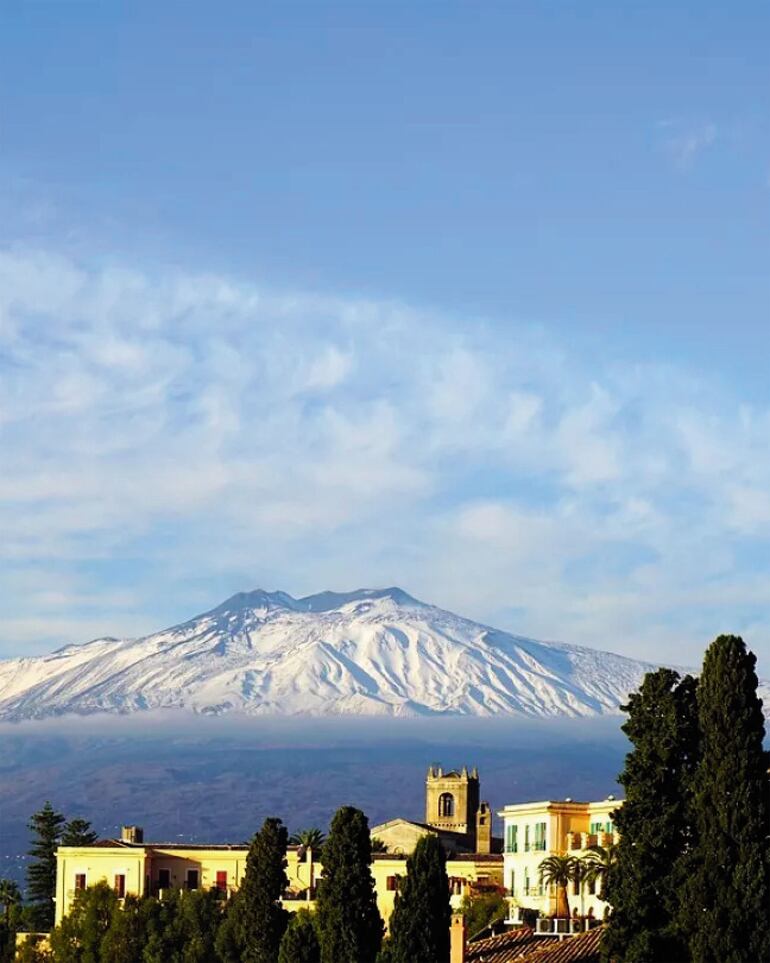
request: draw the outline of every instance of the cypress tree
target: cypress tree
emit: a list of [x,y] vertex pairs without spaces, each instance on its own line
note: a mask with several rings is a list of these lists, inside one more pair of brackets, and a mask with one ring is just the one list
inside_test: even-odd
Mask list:
[[757,696],[756,659],[738,636],[719,636],[706,651],[697,694],[697,706],[702,748],[694,783],[693,814],[698,846],[696,857],[691,866],[681,920],[688,933],[692,959],[698,963],[765,963],[770,960],[770,931],[766,925],[770,895],[770,874],[768,866],[768,837],[770,833],[770,807],[768,797],[768,754],[763,750],[764,724],[761,701]]
[[623,709],[629,716],[622,728],[632,745],[619,780],[625,789],[626,801],[612,816],[621,836],[606,876],[605,897],[612,907],[604,939],[605,958],[625,963],[678,963],[689,959],[688,949],[677,928],[682,881],[680,863],[673,857],[689,852],[693,844],[687,797],[698,755],[698,739],[695,698],[696,682],[690,675],[682,679],[671,669],[662,669],[647,674],[638,692],[632,694]]
[[449,958],[449,931],[451,916],[448,879],[446,871],[446,856],[437,836],[427,835],[419,839],[413,853],[407,860],[407,874],[397,895],[390,925],[392,963],[442,963]]
[[28,855],[34,858],[27,868],[27,896],[32,906],[32,919],[36,928],[40,930],[50,930],[54,924],[55,910],[54,900],[56,885],[56,849],[59,844],[65,817],[53,809],[50,802],[46,802],[42,809],[32,815],[28,827],[34,836]]
[[374,963],[382,941],[383,925],[377,907],[373,880],[371,872],[371,842],[367,818],[364,813],[353,807],[347,806],[339,809],[333,818],[329,834],[324,845],[323,875],[318,888],[317,906],[319,937],[322,963]]
[[292,917],[281,941],[279,954],[278,963],[320,963],[320,948],[316,931],[316,927],[311,913],[306,910],[299,910]]
[[217,950],[224,960],[234,959],[242,963],[277,963],[280,944],[286,925],[288,915],[279,902],[288,884],[286,873],[287,831],[280,819],[268,818],[252,841],[247,858],[245,874],[241,886],[228,911],[228,917],[217,938]]

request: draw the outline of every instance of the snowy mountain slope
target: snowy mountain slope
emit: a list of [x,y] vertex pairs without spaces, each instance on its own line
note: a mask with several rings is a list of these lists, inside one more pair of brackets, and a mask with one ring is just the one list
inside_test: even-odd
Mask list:
[[65,647],[48,656],[0,662],[0,719],[40,718],[67,713],[124,713],[156,708],[182,708],[204,714],[413,715],[453,714],[476,715],[583,716],[615,712],[651,665],[616,655],[575,646],[535,641],[496,630],[418,601],[397,588],[339,593],[326,592],[298,600],[283,592],[239,593],[211,611],[175,627],[135,640],[102,639]]

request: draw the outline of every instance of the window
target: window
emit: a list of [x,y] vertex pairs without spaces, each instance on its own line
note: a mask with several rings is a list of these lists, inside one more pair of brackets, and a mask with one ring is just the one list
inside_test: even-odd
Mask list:
[[524,851],[529,853],[530,849],[530,828],[528,824],[525,827],[525,834]]
[[524,895],[529,896],[530,894],[531,886],[529,874],[529,870],[525,868],[524,877]]
[[117,874],[114,878],[114,889],[117,897],[121,899],[125,897],[125,889],[126,877],[122,874]]
[[603,821],[597,820],[590,823],[590,834],[596,834],[604,832],[612,833],[614,829],[613,823],[611,820]]
[[170,875],[170,870],[166,869],[160,869],[158,875],[158,888],[162,890],[169,889],[171,884]]
[[508,825],[506,828],[506,852],[513,853],[518,852],[517,833],[518,829],[518,825]]
[[75,891],[85,890],[87,885],[86,880],[86,874],[82,873],[83,874],[75,874]]
[[186,876],[186,890],[197,890],[199,886],[199,871],[196,869],[188,869]]
[[227,882],[228,876],[227,871],[216,871],[216,888],[219,893],[223,895],[227,893]]
[[576,877],[573,881],[573,895],[580,895],[580,879]]
[[535,825],[534,830],[535,840],[533,848],[538,851],[546,851],[546,822],[540,822]]
[[453,817],[455,813],[455,803],[453,795],[450,793],[443,793],[439,798],[439,817],[445,818],[448,817]]
[[594,895],[596,890],[596,884],[595,879],[589,879],[587,886],[589,895]]
[[516,892],[515,883],[516,883],[515,872],[513,869],[510,874],[510,888],[509,892],[511,896],[515,896]]

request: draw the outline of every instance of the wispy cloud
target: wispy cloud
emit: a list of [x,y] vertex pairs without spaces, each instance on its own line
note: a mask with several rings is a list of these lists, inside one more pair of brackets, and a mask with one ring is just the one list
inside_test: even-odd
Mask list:
[[716,124],[710,121],[691,123],[679,121],[667,120],[659,123],[658,128],[662,135],[665,149],[677,168],[683,171],[690,169],[702,153],[716,142],[718,137],[718,129]]
[[751,627],[760,649],[770,595],[765,560],[770,542],[770,455],[766,446],[770,415],[670,367],[588,368],[563,345],[526,327],[472,327],[400,304],[279,292],[230,278],[76,260],[53,251],[10,247],[0,252],[0,635],[7,653],[102,633],[121,635],[156,628],[161,617],[190,615],[225,592],[262,583],[296,592],[398,581],[429,600],[527,632],[662,658],[694,659],[700,645],[721,628]]

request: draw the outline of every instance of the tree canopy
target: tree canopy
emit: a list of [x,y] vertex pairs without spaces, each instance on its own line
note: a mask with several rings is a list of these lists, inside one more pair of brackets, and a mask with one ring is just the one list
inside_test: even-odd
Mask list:
[[324,872],[318,888],[317,901],[318,924],[322,963],[373,963],[379,951],[383,933],[383,925],[377,907],[373,879],[370,867],[372,855],[368,821],[364,813],[354,807],[344,806],[335,813],[324,848]]

